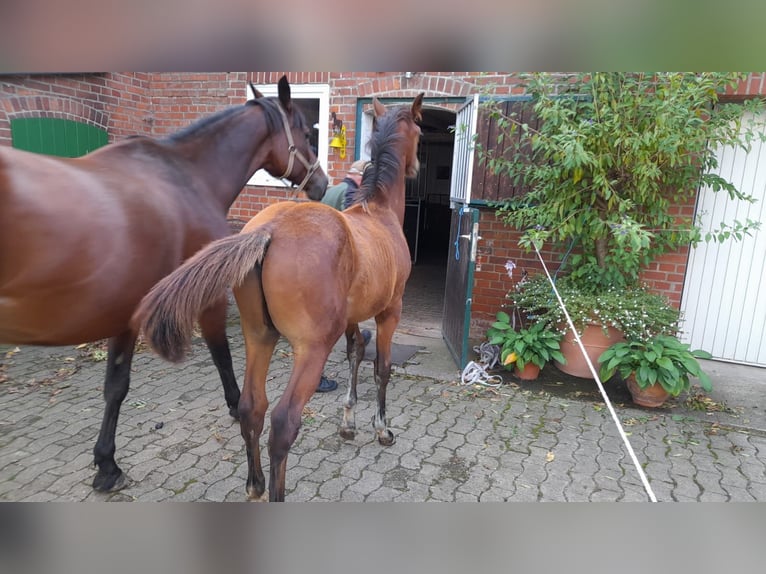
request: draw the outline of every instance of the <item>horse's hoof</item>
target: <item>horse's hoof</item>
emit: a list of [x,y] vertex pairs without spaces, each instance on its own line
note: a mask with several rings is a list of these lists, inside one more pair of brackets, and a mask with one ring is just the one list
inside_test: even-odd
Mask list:
[[354,440],[355,438],[355,429],[349,428],[345,428],[345,427],[339,429],[339,433],[342,438],[348,440]]
[[93,489],[100,492],[116,492],[128,486],[129,482],[125,474],[119,469],[117,474],[109,474],[99,471],[94,478],[92,485]]
[[390,430],[386,429],[385,431],[386,435],[378,435],[378,439],[379,443],[383,446],[391,446],[396,442],[395,436]]
[[[265,488],[261,489],[256,487],[247,486],[246,489],[247,500],[254,502],[263,502],[268,500],[268,492]],[[260,490],[260,493],[257,491]]]
[[240,420],[240,416],[238,408],[238,406],[230,406],[229,409],[229,413],[231,417],[238,421]]

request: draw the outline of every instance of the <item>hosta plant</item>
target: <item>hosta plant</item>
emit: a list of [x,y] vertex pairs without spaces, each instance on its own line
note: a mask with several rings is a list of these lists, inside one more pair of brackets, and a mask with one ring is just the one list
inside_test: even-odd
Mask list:
[[665,335],[658,335],[645,341],[628,341],[616,343],[607,349],[599,358],[601,379],[605,381],[609,379],[617,372],[625,380],[633,374],[636,384],[642,389],[658,384],[671,396],[676,396],[690,388],[690,377],[697,377],[703,390],[710,391],[712,386],[709,376],[703,371],[697,359],[711,359],[710,353],[702,350],[690,350],[689,345],[680,342],[676,337]]
[[554,330],[547,328],[544,323],[535,323],[530,326],[515,330],[508,313],[501,311],[496,314],[496,320],[490,327],[487,332],[489,343],[500,346],[500,361],[509,370],[515,367],[522,371],[529,362],[541,368],[550,360],[567,362],[560,351],[560,344],[561,334]]

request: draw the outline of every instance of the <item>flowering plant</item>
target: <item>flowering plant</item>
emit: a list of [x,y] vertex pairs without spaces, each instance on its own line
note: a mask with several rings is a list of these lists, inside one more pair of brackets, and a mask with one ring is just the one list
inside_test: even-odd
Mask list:
[[[575,283],[569,276],[556,279],[556,287],[579,333],[589,324],[598,323],[604,328],[613,327],[621,331],[628,340],[642,341],[659,334],[672,335],[676,333],[680,314],[663,296],[650,292],[642,287],[616,287],[595,291],[584,290],[580,282]],[[526,317],[547,326],[558,327],[564,334],[568,329],[565,316],[545,275],[539,274],[519,283],[507,296],[516,308],[521,309]]]

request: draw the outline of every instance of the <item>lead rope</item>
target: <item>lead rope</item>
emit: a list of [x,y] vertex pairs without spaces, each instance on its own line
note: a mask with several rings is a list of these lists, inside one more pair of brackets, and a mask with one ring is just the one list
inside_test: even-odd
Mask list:
[[464,213],[464,205],[461,205],[459,212],[459,218],[458,223],[456,227],[456,238],[454,242],[455,252],[455,259],[458,260],[460,259],[459,242],[461,231],[462,218]]
[[307,171],[306,175],[301,183],[293,191],[289,199],[293,200],[304,187],[313,174],[320,165],[319,159],[313,164],[309,163],[302,154],[297,149],[294,142],[288,119],[280,104],[278,106],[288,142],[288,149],[289,153],[288,164],[284,174],[279,179],[286,179],[292,172],[295,156],[303,164]]
[[496,388],[501,386],[503,381],[502,377],[495,375],[490,375],[482,364],[470,361],[461,373],[461,383],[463,386],[476,385],[480,385],[492,388]]
[[472,348],[480,357],[479,363],[472,361],[468,363],[461,373],[461,384],[465,386],[474,385],[480,385],[495,388],[500,387],[503,382],[502,376],[494,375],[489,375],[488,370],[493,368],[500,362],[500,347],[485,342],[478,346]]
[[587,354],[571,318],[558,292],[545,263],[536,245],[534,245],[537,255],[541,262],[544,271],[552,287],[559,304],[565,315],[569,327],[572,331],[576,341],[595,380],[618,430],[638,473],[649,497],[652,502],[657,502],[657,499],[637,458],[609,399],[601,381],[588,355]]

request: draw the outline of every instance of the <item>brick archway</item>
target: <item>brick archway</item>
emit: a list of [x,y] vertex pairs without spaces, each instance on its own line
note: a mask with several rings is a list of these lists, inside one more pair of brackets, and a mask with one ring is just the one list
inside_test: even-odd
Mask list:
[[1,100],[0,111],[6,112],[0,118],[0,140],[4,139],[11,140],[10,122],[15,119],[26,118],[50,118],[65,119],[84,123],[102,129],[108,133],[108,119],[105,113],[78,100],[40,95],[21,97],[16,96]]
[[475,85],[460,79],[426,73],[415,75],[409,78],[405,76],[389,76],[372,79],[358,84],[358,97],[362,98],[375,96],[382,97],[394,97],[401,98],[414,97],[420,93],[425,92],[426,97],[442,97],[467,96],[475,91]]
[[[107,129],[107,123],[106,115],[102,112],[77,100],[44,96],[30,96],[26,97],[13,97],[8,99],[5,107],[8,119],[32,117],[45,117],[67,119],[83,122],[105,130]],[[10,111],[8,108],[10,103]]]

